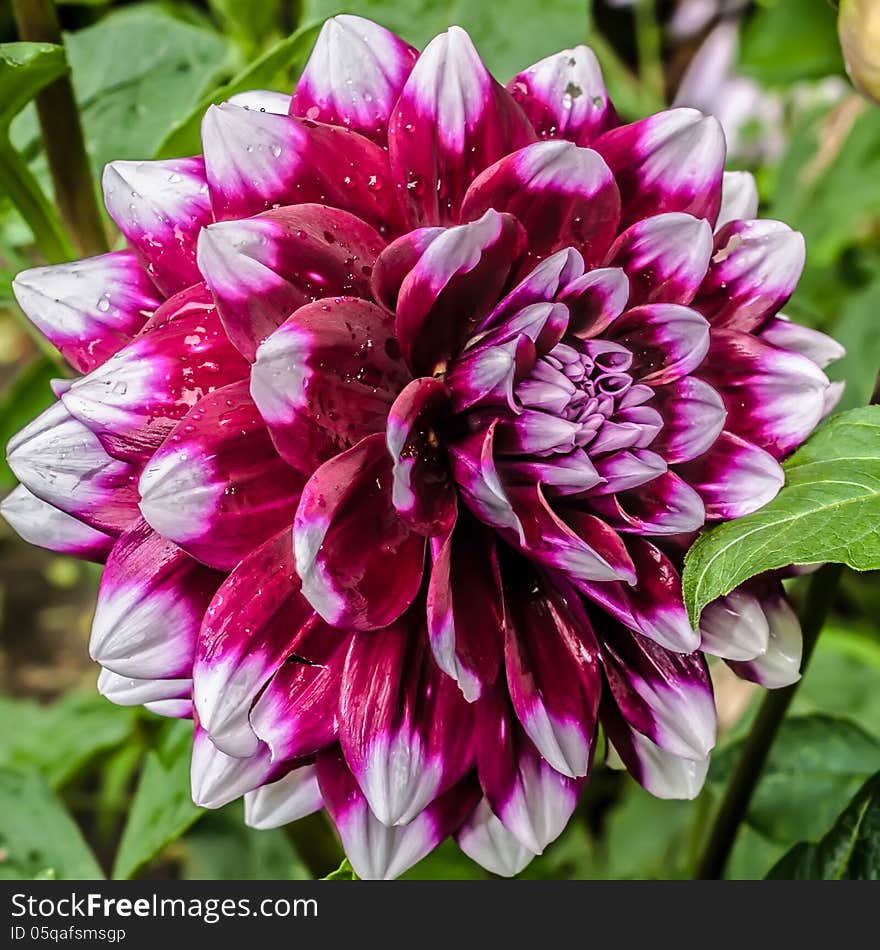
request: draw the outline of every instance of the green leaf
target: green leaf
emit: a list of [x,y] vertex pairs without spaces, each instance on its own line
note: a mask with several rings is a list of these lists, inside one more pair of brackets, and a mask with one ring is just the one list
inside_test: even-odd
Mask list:
[[843,71],[843,63],[837,38],[835,8],[826,0],[763,0],[762,6],[748,24],[743,34],[740,67],[743,72],[765,84],[788,83],[803,79],[816,79]]
[[34,97],[40,90],[67,71],[64,49],[58,45],[42,43],[17,42],[0,44],[0,128],[5,130],[13,119]]
[[260,0],[259,4],[250,0],[208,0],[208,5],[222,25],[225,33],[233,37],[242,47],[244,52],[249,54],[264,45],[273,35],[277,34],[281,19],[281,0]]
[[40,706],[31,702],[0,698],[0,764],[32,769],[40,772],[54,788],[59,788],[97,756],[122,744],[130,737],[137,713],[134,709],[120,709],[96,693],[72,693],[52,705]]
[[113,879],[129,879],[145,864],[152,859],[203,815],[204,811],[193,804],[190,787],[190,761],[192,749],[192,724],[186,721],[175,721],[165,726],[162,740],[157,750],[148,754],[114,864]]
[[704,531],[687,554],[683,581],[684,595],[691,621],[696,628],[703,607],[754,575],[790,565],[829,562],[843,563],[856,570],[880,569],[880,407],[871,406],[839,414],[823,426],[785,463],[786,485],[775,499],[753,514]]
[[505,81],[527,66],[548,55],[587,40],[590,23],[589,7],[586,0],[556,0],[552,3],[537,4],[531,0],[488,0],[478,3],[455,0],[356,0],[346,3],[339,0],[303,0],[304,18],[322,20],[344,8],[346,12],[357,14],[379,22],[419,48],[423,48],[429,40],[453,24],[459,24],[469,32],[485,63],[501,81]]
[[766,879],[787,880],[880,880],[880,771],[865,783],[825,836],[816,844],[802,842],[793,847],[769,872]]
[[344,880],[348,881],[357,880],[357,878],[352,867],[347,859],[343,859],[339,867],[335,870],[326,876],[323,880]]
[[205,112],[210,105],[224,101],[237,93],[257,88],[272,88],[280,75],[298,74],[310,53],[320,28],[320,24],[309,24],[276,44],[230,81],[216,88],[197,103],[187,115],[174,124],[157,149],[157,158],[179,157],[200,151],[200,125]]
[[[880,741],[846,719],[817,714],[790,718],[783,723],[749,807],[747,819],[753,828],[772,841],[790,844],[804,838],[818,837],[831,823],[866,778],[880,767]],[[723,749],[713,757],[709,780],[715,785],[724,785],[730,779],[743,746],[740,740]]]
[[0,865],[0,879],[40,879],[92,880],[104,878],[101,870],[78,828],[44,778],[34,771],[0,767],[0,848],[5,855]]

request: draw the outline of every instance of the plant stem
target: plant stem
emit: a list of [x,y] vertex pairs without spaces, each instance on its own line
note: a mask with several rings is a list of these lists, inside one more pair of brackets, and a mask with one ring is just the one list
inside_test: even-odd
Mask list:
[[[737,832],[743,819],[775,738],[799,686],[800,681],[784,688],[768,692],[763,701],[744,745],[737,765],[718,812],[697,872],[698,879],[720,879],[734,844]],[[801,617],[803,640],[802,674],[805,671],[828,614],[834,602],[843,568],[841,564],[826,564],[811,576]]]
[[[40,126],[54,188],[55,198],[62,218],[79,253],[87,256],[108,251],[107,239],[93,183],[77,106],[69,74],[55,80],[35,97]],[[13,0],[12,6],[21,40],[63,45],[59,21],[53,0]]]
[[656,15],[655,0],[637,0],[635,7],[635,33],[638,55],[640,76],[643,83],[653,97],[661,102],[665,101],[665,94],[662,58],[662,36]]

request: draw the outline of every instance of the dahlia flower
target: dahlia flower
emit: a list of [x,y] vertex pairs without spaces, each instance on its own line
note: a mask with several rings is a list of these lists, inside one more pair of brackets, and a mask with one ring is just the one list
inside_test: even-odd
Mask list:
[[692,797],[699,791],[715,739],[716,717],[706,656],[720,657],[744,677],[774,688],[798,678],[800,631],[777,578],[759,578],[707,608],[698,632],[687,622],[680,581],[683,553],[703,525],[752,512],[774,496],[784,481],[779,462],[813,430],[838,396],[820,367],[842,353],[834,342],[779,315],[804,264],[803,238],[777,221],[757,220],[754,183],[746,173],[723,174],[726,142],[716,119],[682,108],[621,126],[591,51],[582,46],[546,58],[502,86],[487,72],[467,34],[456,26],[418,51],[372,22],[343,15],[327,22],[292,97],[256,91],[209,109],[202,125],[203,155],[176,160],[110,163],[103,178],[106,204],[128,247],[96,258],[24,271],[14,282],[20,306],[82,376],[56,384],[57,403],[10,441],[9,462],[22,483],[4,504],[5,517],[32,543],[106,562],[90,641],[101,692],[113,701],[195,721],[191,787],[196,803],[216,808],[244,794],[248,823],[269,828],[326,807],[358,876],[398,876],[451,834],[473,859],[497,874],[514,875],[562,832],[590,773],[600,729],[635,780],[659,797]]

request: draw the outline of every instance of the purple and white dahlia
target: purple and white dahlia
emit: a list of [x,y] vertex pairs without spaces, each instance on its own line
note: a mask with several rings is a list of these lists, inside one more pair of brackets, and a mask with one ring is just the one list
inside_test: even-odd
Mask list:
[[203,155],[179,160],[112,163],[104,177],[106,204],[129,246],[89,260],[26,271],[14,283],[20,306],[82,375],[57,386],[58,402],[11,441],[8,460],[22,483],[2,506],[7,518],[30,542],[106,562],[90,643],[104,696],[195,721],[192,786],[196,802],[214,808],[244,794],[249,823],[266,828],[326,807],[358,876],[398,876],[450,834],[473,859],[497,874],[514,875],[562,832],[591,769],[599,725],[631,774],[656,796],[692,797],[699,791],[715,739],[716,717],[706,655],[721,657],[742,676],[774,688],[798,678],[801,633],[777,579],[760,578],[709,607],[697,632],[688,624],[679,580],[684,551],[703,525],[753,512],[774,496],[784,481],[779,462],[805,439],[837,399],[821,367],[842,353],[834,342],[779,315],[803,268],[803,239],[779,221],[753,220],[758,202],[750,175],[724,173],[725,141],[717,120],[680,108],[620,126],[592,52],[582,46],[548,57],[501,86],[486,70],[465,31],[454,27],[418,52],[373,22],[343,15],[327,22],[292,98],[258,91],[208,110],[202,126]]

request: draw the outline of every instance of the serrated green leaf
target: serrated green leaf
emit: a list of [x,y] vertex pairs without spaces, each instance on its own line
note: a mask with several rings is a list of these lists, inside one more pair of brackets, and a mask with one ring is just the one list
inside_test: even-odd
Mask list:
[[865,783],[825,836],[816,844],[801,842],[794,846],[769,872],[766,879],[787,880],[880,880],[880,771]]
[[[880,741],[846,719],[817,714],[789,718],[782,725],[749,807],[747,818],[750,825],[770,840],[789,845],[803,838],[817,838],[830,824],[867,777],[880,767]],[[733,743],[714,755],[708,780],[716,787],[727,783],[739,758],[742,741]]]
[[585,0],[556,0],[551,4],[541,4],[526,0],[487,0],[477,3],[460,0],[376,0],[304,0],[303,9],[305,18],[321,20],[343,10],[380,22],[419,48],[454,23],[469,31],[485,63],[502,82],[539,59],[587,40],[590,21],[589,6]]
[[0,863],[0,879],[41,879],[94,880],[103,878],[102,871],[78,828],[44,778],[34,771],[0,767],[0,844],[4,857]]
[[843,563],[856,570],[880,570],[880,407],[872,406],[840,413],[823,426],[785,463],[786,485],[775,499],[754,514],[714,527],[701,535],[687,554],[683,579],[684,595],[691,621],[696,628],[702,608],[746,580],[762,572],[791,565],[824,562]]
[[204,811],[192,803],[190,785],[190,761],[192,749],[192,724],[186,721],[175,721],[165,726],[159,747],[148,755],[134,798],[114,864],[113,879],[129,879],[145,864],[152,859],[203,815]]

